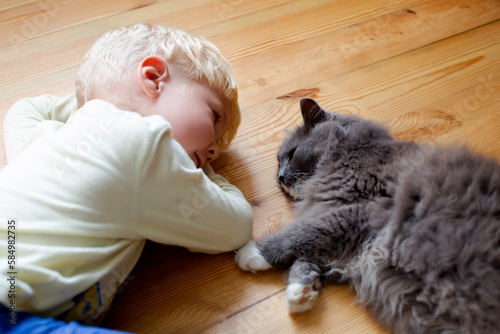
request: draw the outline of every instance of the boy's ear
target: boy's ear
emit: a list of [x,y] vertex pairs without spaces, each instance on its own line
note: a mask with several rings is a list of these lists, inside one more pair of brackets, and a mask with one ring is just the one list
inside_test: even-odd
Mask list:
[[165,60],[160,57],[156,56],[148,56],[143,59],[139,66],[138,71],[138,77],[139,83],[141,87],[145,94],[152,98],[157,98],[164,86],[165,81],[169,75],[168,66]]

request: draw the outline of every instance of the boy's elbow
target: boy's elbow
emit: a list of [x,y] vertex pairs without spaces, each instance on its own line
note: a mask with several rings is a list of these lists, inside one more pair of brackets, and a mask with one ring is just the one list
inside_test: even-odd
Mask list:
[[252,237],[253,221],[253,215],[251,207],[249,205],[249,209],[244,212],[242,212],[234,223],[231,229],[228,229],[228,232],[226,236],[226,241],[224,244],[224,249],[220,252],[227,252],[237,250],[244,246]]
[[253,214],[250,208],[250,214],[246,216],[240,232],[238,236],[238,239],[234,246],[232,250],[237,250],[244,246],[251,238],[252,237],[253,223]]
[[187,247],[190,251],[211,254],[217,254],[229,252],[237,250],[244,246],[252,237],[253,219],[253,214],[251,206],[245,202],[246,206],[241,206],[235,213],[234,211],[220,220],[213,232],[212,236],[208,238],[200,244]]

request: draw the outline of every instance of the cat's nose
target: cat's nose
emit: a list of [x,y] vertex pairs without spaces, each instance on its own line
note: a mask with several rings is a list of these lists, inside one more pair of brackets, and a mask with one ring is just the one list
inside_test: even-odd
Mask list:
[[279,181],[282,183],[284,183],[285,179],[284,175],[280,173],[278,176]]

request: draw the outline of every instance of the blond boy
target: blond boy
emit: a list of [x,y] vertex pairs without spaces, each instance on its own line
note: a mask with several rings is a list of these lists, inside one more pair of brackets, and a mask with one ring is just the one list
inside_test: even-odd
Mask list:
[[[227,148],[234,137],[240,121],[236,84],[230,65],[210,42],[169,27],[138,24],[109,32],[97,41],[88,52],[77,75],[76,94],[60,98],[47,95],[19,101],[10,110],[5,121],[5,136],[8,164],[0,173],[0,211],[3,233],[7,234],[10,225],[17,234],[15,256],[17,260],[13,268],[3,268],[2,273],[15,272],[15,298],[0,293],[0,303],[12,313],[12,303],[15,311],[96,325],[108,308],[118,286],[126,279],[139,257],[147,239],[160,243],[185,247],[193,251],[216,253],[236,250],[250,239],[253,218],[251,208],[239,190],[213,171],[209,164],[217,158],[221,149]],[[8,289],[10,283],[1,277],[1,286]],[[5,258],[0,265],[8,264]]]

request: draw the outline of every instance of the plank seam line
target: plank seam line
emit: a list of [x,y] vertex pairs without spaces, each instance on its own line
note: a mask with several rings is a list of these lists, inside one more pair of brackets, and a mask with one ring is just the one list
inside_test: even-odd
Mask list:
[[268,296],[267,297],[257,301],[242,309],[234,313],[227,316],[225,320],[227,320],[239,314],[256,305],[278,294],[286,290],[283,288],[272,294]]

